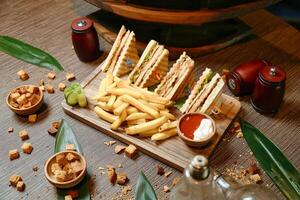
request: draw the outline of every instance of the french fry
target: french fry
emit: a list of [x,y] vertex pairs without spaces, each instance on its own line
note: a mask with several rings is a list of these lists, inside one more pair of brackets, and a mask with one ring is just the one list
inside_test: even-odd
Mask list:
[[120,126],[125,120],[127,115],[126,110],[125,110],[120,114],[122,115],[118,116],[116,120],[112,123],[110,127],[111,127],[112,130],[117,130]]
[[97,101],[102,102],[108,102],[110,98],[110,96],[99,96],[101,97],[97,98]]
[[120,106],[123,102],[119,96],[114,103],[113,105],[113,109],[115,109]]
[[150,105],[155,107],[159,110],[164,110],[165,109],[165,105],[163,104],[157,103],[149,102]]
[[164,140],[170,137],[177,135],[177,130],[176,128],[172,128],[174,129],[170,129],[159,133],[157,133],[151,136],[151,140],[156,141],[160,140]]
[[114,114],[119,116],[129,105],[129,103],[125,102],[123,102],[120,106],[114,109],[113,112]]
[[120,97],[122,101],[129,103],[131,105],[132,105],[138,109],[144,112],[149,114],[154,117],[157,118],[159,117],[159,113],[154,109],[146,105],[145,105],[139,101],[130,96],[126,95],[123,95]]
[[107,112],[98,106],[97,105],[94,109],[95,112],[98,116],[99,117],[104,120],[108,122],[113,123],[117,118],[118,117]]
[[114,82],[121,82],[119,81],[123,80],[116,76],[112,77],[114,78]]
[[116,96],[115,95],[111,95],[109,101],[107,103],[107,107],[110,109],[114,108],[113,107],[113,105],[116,99]]
[[170,113],[165,111],[160,111],[161,116],[166,116],[167,118],[172,120],[176,120],[176,117]]
[[95,104],[101,108],[106,111],[111,112],[111,108],[110,110],[105,102],[97,102],[97,104]]
[[125,88],[130,87],[130,81],[128,80],[120,80],[117,85],[117,88]]
[[173,122],[168,122],[163,124],[159,129],[159,132],[162,132],[170,129],[175,128],[177,127],[178,121],[171,121]]
[[145,123],[147,121],[144,119],[139,119],[137,120],[133,120],[127,121],[127,125],[129,126],[141,124]]
[[131,115],[133,113],[137,113],[138,111],[138,109],[134,108],[136,107],[130,106],[126,108],[126,111],[128,115]]
[[154,110],[159,111],[159,109],[158,108],[154,106],[149,104],[150,103],[143,99],[138,99],[140,102],[149,107],[153,109]]
[[106,82],[106,88],[105,86],[106,90],[112,83],[113,85],[114,79],[114,78],[111,72],[107,72],[106,77],[107,81]]
[[143,95],[142,94],[132,90],[125,88],[113,88],[115,89],[111,89],[107,90],[108,93],[119,96],[124,95],[128,95],[133,97],[134,98],[138,99],[143,97]]
[[127,116],[126,120],[129,121],[129,120],[144,119],[153,119],[153,116],[150,115],[146,113],[136,112],[137,113],[133,113],[128,116]]
[[139,132],[139,136],[144,137],[149,137],[153,135],[154,134],[158,133],[158,129],[156,128],[154,129],[140,133]]
[[101,80],[98,91],[100,93],[104,93],[106,89],[106,80],[108,79],[105,78]]
[[101,92],[99,93],[95,96],[90,99],[92,100],[98,100],[98,99],[107,95],[107,92],[103,91],[105,92]]
[[158,103],[166,105],[170,104],[170,100],[166,98],[162,97],[161,97],[157,94],[153,92],[151,92],[137,86],[133,85],[132,87],[133,87],[137,90],[141,92],[144,96],[145,100],[147,100],[153,103]]
[[125,129],[125,132],[130,135],[138,134],[144,132],[160,127],[163,124],[168,120],[168,118],[164,116],[163,116],[156,119],[146,122],[142,124],[137,125],[129,127]]

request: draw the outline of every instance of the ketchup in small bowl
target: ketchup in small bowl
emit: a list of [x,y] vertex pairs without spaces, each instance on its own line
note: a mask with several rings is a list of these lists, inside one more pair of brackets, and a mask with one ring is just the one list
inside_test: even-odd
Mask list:
[[187,113],[180,118],[179,121],[177,129],[180,137],[187,145],[195,147],[201,147],[209,143],[215,134],[215,123],[213,119],[207,115],[206,114],[196,113]]

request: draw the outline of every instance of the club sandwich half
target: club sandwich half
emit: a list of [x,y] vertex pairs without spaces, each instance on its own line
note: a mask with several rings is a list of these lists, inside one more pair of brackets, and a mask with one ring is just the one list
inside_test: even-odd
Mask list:
[[181,110],[182,113],[194,112],[198,112],[205,113],[209,114],[212,106],[219,98],[221,96],[223,87],[224,87],[224,82],[220,75],[218,73],[214,73],[211,69],[207,68],[206,68],[193,88],[188,98],[180,110]]
[[157,41],[151,40],[148,44],[137,64],[133,70],[128,77],[131,81],[133,83],[137,86],[142,87],[150,87],[160,82],[166,74],[168,70],[168,62],[169,50],[165,49],[163,45],[159,45]]
[[176,100],[183,91],[186,86],[187,86],[190,75],[192,72],[194,68],[194,62],[187,54],[186,56],[186,52],[183,52],[183,53],[173,66],[155,90],[156,93],[163,97],[165,97],[171,100]]
[[123,26],[122,26],[119,32],[110,52],[103,65],[102,66],[102,71],[106,72],[108,71],[112,72],[114,76],[118,76],[118,77],[126,74],[130,72],[137,63],[139,59],[138,54],[138,52],[136,46],[136,42],[135,35],[133,31],[125,30],[127,29]]

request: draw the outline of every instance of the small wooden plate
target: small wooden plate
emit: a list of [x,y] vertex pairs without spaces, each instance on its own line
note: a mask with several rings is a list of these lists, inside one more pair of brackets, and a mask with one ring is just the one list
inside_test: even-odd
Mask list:
[[[215,136],[216,132],[216,125],[214,120],[209,116],[205,114],[199,113],[187,113],[183,115],[182,115],[179,120],[177,125],[177,129],[179,137],[188,145],[192,147],[200,148],[208,144],[212,139]],[[182,119],[185,118],[191,115],[202,115],[206,117],[204,118],[210,119],[212,121],[213,129],[213,134],[209,136],[211,137],[204,139],[206,140],[196,141],[191,139],[185,136],[180,129],[180,124]]]
[[[79,153],[75,151],[61,151],[63,152],[59,152],[50,157],[46,162],[44,168],[44,173],[48,181],[56,187],[58,188],[65,189],[73,187],[80,183],[84,178],[86,174],[87,170],[87,164],[85,159],[84,156]],[[83,170],[76,178],[69,181],[64,182],[60,182],[56,181],[54,177],[50,174],[52,174],[51,169],[51,164],[55,162],[55,157],[60,154],[68,154],[66,153],[71,153],[75,154],[79,157],[84,169]]]
[[[41,107],[43,103],[44,95],[43,91],[37,86],[33,85],[23,85],[18,87],[17,87],[10,91],[8,95],[7,94],[6,103],[7,105],[10,109],[11,110],[17,114],[22,115],[28,115],[33,114]],[[9,100],[10,96],[12,93],[14,91],[19,88],[23,87],[27,87],[25,86],[30,86],[37,87],[39,90],[40,99],[39,100],[36,104],[28,108],[21,109],[17,108],[14,107],[10,105]]]

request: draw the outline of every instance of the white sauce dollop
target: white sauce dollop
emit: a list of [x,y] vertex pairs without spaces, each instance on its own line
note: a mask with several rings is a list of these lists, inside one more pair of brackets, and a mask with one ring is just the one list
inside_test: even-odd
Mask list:
[[194,132],[194,136],[193,140],[197,141],[201,141],[205,140],[209,138],[213,132],[213,125],[211,120],[206,118],[204,120],[203,118],[199,126]]

